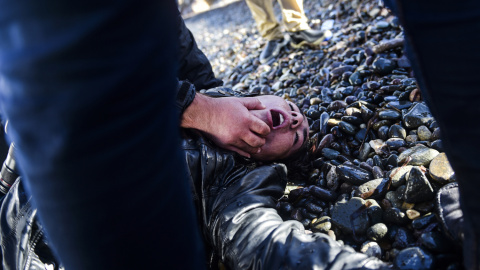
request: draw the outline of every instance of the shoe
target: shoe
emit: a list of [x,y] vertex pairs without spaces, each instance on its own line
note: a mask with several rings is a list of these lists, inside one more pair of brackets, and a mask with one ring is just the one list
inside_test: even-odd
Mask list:
[[318,45],[322,42],[330,39],[333,35],[331,31],[329,30],[320,30],[306,29],[308,30],[304,30],[296,32],[289,32],[289,33],[291,40],[291,46],[295,48],[299,48],[304,45],[306,45],[313,46]]
[[279,54],[282,48],[286,46],[287,45],[289,40],[286,38],[281,38],[283,39],[272,40],[268,41],[265,47],[261,53],[259,59],[262,64],[266,63],[268,61]]
[[464,222],[463,213],[460,207],[459,199],[460,195],[459,194],[458,183],[454,182],[446,185],[438,190],[436,197],[436,213],[445,234],[452,240],[456,243],[461,245],[464,240]]

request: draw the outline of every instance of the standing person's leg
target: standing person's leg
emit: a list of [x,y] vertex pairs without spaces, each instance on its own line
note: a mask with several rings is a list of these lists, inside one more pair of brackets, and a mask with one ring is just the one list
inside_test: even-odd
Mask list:
[[305,14],[303,6],[303,0],[279,0],[282,10],[283,22],[291,40],[290,44],[295,48],[299,48],[304,45],[308,45],[313,46],[318,45],[325,40],[328,40],[333,34],[329,31],[325,31],[315,30],[311,29],[308,23],[308,19]]
[[478,83],[478,64],[480,60],[480,40],[478,36],[480,29],[480,2],[476,0],[439,1],[423,0],[407,0],[396,2],[395,8],[404,27],[407,46],[407,52],[412,63],[421,90],[441,129],[442,139],[446,153],[458,179],[461,198],[461,206],[464,213],[465,223],[465,239],[464,248],[465,266],[469,269],[478,269],[480,254],[479,242],[480,238],[480,202],[478,195],[480,188],[480,127],[478,117],[480,113],[480,93]]
[[275,40],[282,39],[283,36],[280,25],[277,20],[274,13],[273,9],[273,5],[271,0],[245,0],[251,12],[261,36],[267,40]]
[[66,269],[204,269],[205,262],[190,191],[185,174],[185,167],[179,147],[179,117],[174,105],[178,43],[177,8],[174,1],[147,1],[119,0],[115,1],[81,0],[16,1],[0,0],[0,103],[9,122],[9,134],[18,148],[17,158],[26,188],[31,194],[49,238]]
[[248,6],[256,23],[258,29],[262,37],[266,39],[267,43],[264,48],[260,55],[259,60],[261,63],[265,63],[274,57],[278,55],[283,47],[288,44],[288,40],[284,38],[281,27],[276,18],[273,9],[273,5],[271,0],[246,0]]
[[280,0],[279,2],[281,6],[282,12],[282,21],[287,31],[292,32],[300,31],[305,30],[310,28],[308,24],[308,19],[304,13],[303,4],[303,0]]

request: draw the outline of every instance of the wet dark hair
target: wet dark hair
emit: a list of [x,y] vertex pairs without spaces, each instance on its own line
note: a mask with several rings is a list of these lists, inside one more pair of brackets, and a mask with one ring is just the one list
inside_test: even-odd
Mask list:
[[287,168],[287,174],[289,181],[298,183],[299,182],[305,182],[309,177],[309,173],[311,170],[312,165],[311,164],[313,154],[312,153],[312,149],[313,143],[311,139],[308,139],[306,143],[298,150],[294,153],[288,157],[275,162],[285,164]]

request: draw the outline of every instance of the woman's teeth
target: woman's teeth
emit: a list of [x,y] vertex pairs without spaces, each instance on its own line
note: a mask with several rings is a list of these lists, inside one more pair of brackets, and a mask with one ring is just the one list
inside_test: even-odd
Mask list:
[[284,118],[282,114],[280,114],[279,117],[279,122],[278,126],[282,124],[284,122]]

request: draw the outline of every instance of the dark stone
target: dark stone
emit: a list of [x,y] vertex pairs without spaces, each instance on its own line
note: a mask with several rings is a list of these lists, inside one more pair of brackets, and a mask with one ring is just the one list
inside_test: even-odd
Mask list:
[[339,178],[347,182],[348,183],[355,185],[360,185],[372,179],[373,175],[368,171],[355,166],[342,165],[338,165],[336,169],[337,174]]
[[419,168],[414,166],[410,171],[407,181],[407,184],[404,196],[406,203],[415,203],[427,201],[433,199],[435,194],[433,189],[425,175]]
[[433,256],[419,247],[411,247],[403,250],[398,253],[394,260],[394,265],[396,269],[403,270],[428,270],[433,269],[434,261]]
[[386,75],[390,73],[395,69],[396,65],[396,63],[388,59],[380,57],[381,58],[378,58],[372,63],[373,71],[381,75]]

